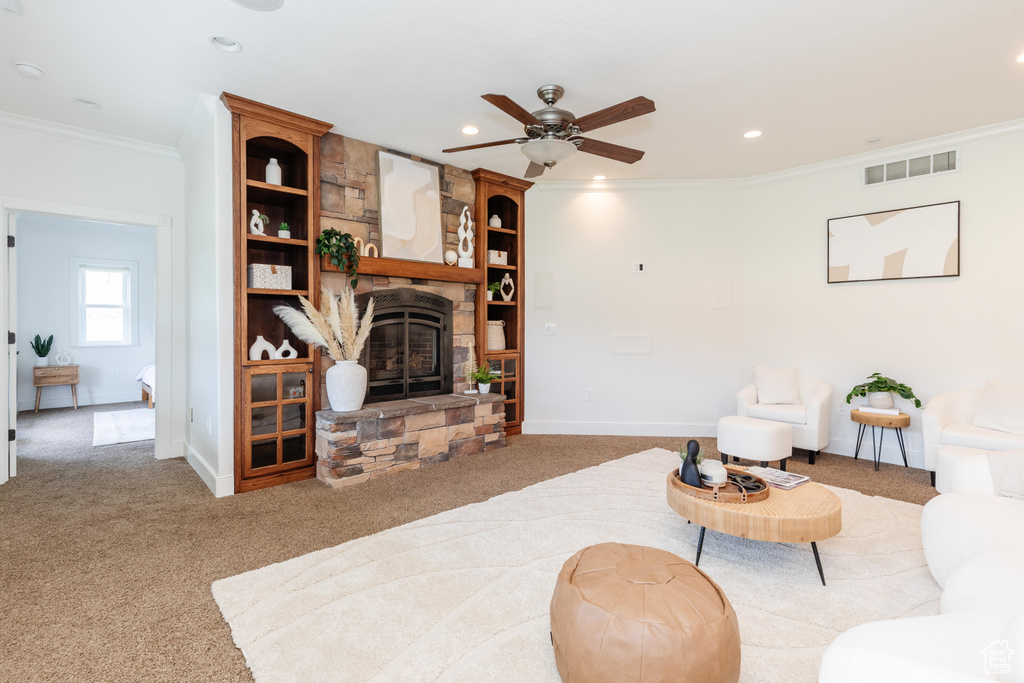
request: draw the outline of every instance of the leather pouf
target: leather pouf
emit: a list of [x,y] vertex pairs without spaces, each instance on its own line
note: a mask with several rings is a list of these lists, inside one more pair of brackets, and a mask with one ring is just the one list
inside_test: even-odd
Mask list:
[[740,673],[740,641],[736,615],[727,597],[709,577],[691,563],[665,551],[643,546],[606,543],[584,548],[565,563],[557,579],[550,610],[552,639],[559,674],[564,682],[645,682],[664,681],[705,683],[736,683]]

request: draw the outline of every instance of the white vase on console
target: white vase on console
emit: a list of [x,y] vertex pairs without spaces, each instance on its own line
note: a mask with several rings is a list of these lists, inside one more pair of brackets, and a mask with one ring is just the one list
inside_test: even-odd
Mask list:
[[367,370],[354,360],[338,361],[326,371],[325,380],[326,388],[331,409],[336,412],[349,412],[361,409],[366,394],[367,378]]

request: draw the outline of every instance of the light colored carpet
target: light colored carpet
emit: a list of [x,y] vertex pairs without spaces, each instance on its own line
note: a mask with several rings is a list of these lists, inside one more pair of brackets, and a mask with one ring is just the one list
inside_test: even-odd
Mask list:
[[133,409],[133,410],[98,412],[94,413],[94,427],[93,446],[97,446],[140,441],[155,439],[155,411],[150,409]]
[[[607,540],[660,547],[688,559],[694,558],[698,529],[675,514],[665,502],[665,476],[678,459],[663,449],[652,449],[343,544],[213,583],[213,594],[257,681],[446,680],[558,681],[549,635],[548,609],[555,578],[563,562],[582,547]],[[815,681],[822,650],[842,631],[866,621],[937,613],[940,590],[925,567],[919,532],[921,506],[836,488],[844,507],[844,529],[838,537],[818,543],[829,586],[821,587],[809,545],[769,544],[707,532],[701,566],[726,592],[738,614],[743,645],[743,681]],[[381,501],[380,505],[401,505],[401,501]]]

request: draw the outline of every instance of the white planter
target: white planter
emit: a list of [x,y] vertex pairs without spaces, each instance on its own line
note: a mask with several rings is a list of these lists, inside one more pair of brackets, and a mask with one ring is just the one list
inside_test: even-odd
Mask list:
[[480,394],[486,394],[490,393],[490,389],[491,385],[490,383],[482,384],[484,383],[478,383],[478,389]]
[[358,410],[362,407],[366,392],[367,382],[367,370],[356,361],[339,361],[327,370],[325,378],[327,394],[332,410],[338,412],[348,412]]
[[37,357],[35,361],[35,367],[45,367],[49,365],[48,361],[48,357]]
[[492,291],[488,290],[486,292],[486,297],[487,301],[492,301],[494,293]]
[[868,392],[867,398],[869,406],[881,409],[888,409],[893,408],[894,404],[893,398],[891,392]]
[[290,230],[279,230],[278,232],[278,236],[279,238],[290,239],[291,235],[290,234]]

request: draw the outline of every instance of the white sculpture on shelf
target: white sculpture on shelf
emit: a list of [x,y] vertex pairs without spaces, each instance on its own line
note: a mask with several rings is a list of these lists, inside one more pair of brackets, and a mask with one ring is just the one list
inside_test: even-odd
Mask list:
[[[515,289],[513,281],[509,273],[505,273],[501,281],[499,291],[504,301],[508,302],[512,300]],[[507,295],[505,289],[507,284],[509,290]]]
[[280,347],[275,352],[273,356],[274,359],[292,359],[298,357],[298,352],[292,347],[287,339],[286,339]]
[[56,363],[60,366],[65,366],[70,365],[72,360],[70,356],[62,349],[58,349],[55,358]]
[[456,264],[458,259],[458,255],[455,250],[448,249],[444,254],[444,260],[447,265],[452,266]]
[[252,211],[252,217],[249,225],[251,234],[261,235],[265,235],[264,226],[265,226],[264,217],[258,210],[254,209]]
[[468,206],[465,206],[460,217],[460,225],[458,229],[459,242],[458,249],[459,260],[458,265],[465,268],[473,268],[475,264],[473,259],[474,247],[474,242],[473,223]]
[[254,343],[249,350],[249,359],[253,361],[263,360],[263,354],[267,353],[267,360],[274,359],[277,349],[261,335],[258,335]]
[[353,238],[353,242],[359,255],[365,257],[370,257],[370,251],[373,250],[373,257],[379,256],[379,252],[376,244],[369,242],[364,243],[362,239],[358,237]]

